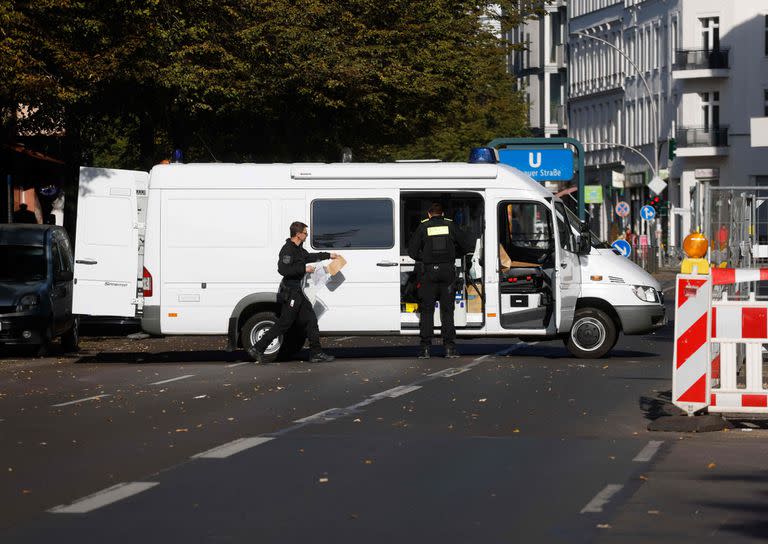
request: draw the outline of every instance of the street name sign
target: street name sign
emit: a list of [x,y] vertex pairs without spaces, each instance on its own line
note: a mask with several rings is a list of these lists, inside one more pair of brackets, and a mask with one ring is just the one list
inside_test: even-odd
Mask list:
[[572,180],[574,173],[574,156],[572,151],[568,149],[515,149],[505,148],[498,150],[500,162],[514,167],[538,181],[563,181]]

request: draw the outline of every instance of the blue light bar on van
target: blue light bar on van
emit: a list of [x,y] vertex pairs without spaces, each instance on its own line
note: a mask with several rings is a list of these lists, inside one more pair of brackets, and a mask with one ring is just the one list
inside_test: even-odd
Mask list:
[[471,164],[486,163],[497,163],[498,161],[495,149],[488,147],[477,147],[471,149],[468,162]]
[[171,162],[174,163],[182,163],[183,161],[183,153],[181,149],[175,149],[172,154],[172,158]]

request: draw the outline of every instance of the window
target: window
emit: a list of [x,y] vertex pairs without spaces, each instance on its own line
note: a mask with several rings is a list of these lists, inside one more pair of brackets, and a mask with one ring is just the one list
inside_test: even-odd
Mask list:
[[768,89],[764,89],[764,116],[768,118]]
[[46,277],[46,262],[44,248],[39,246],[7,245],[2,245],[0,248],[0,281],[25,281],[40,280]]
[[764,27],[765,25],[764,48],[764,52],[767,57],[768,55],[768,15],[765,15],[765,20]]
[[312,209],[310,230],[311,244],[314,249],[388,249],[394,247],[394,209],[392,199],[340,199],[338,200],[317,200],[312,202]]
[[546,204],[535,202],[502,202],[498,207],[499,242],[512,261],[543,264],[551,254],[554,242],[552,232],[550,210]]
[[702,29],[702,41],[703,49],[707,51],[719,51],[719,17],[711,17],[699,19]]
[[571,232],[568,223],[564,205],[560,202],[556,202],[555,205],[557,220],[559,242],[562,249],[573,252],[575,249],[575,245],[572,239]]
[[719,92],[704,92],[699,94],[702,106],[703,127],[705,132],[708,132],[719,128]]

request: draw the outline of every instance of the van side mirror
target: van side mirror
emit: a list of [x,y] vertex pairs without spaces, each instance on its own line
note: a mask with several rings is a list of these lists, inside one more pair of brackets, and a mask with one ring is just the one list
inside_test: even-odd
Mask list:
[[591,249],[591,232],[587,223],[583,221],[580,225],[579,240],[577,254],[581,256],[590,254]]

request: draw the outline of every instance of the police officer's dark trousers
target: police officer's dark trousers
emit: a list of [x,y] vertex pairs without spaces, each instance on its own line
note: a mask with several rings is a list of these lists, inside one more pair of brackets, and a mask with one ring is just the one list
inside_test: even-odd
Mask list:
[[275,325],[267,331],[264,335],[254,346],[258,351],[263,352],[275,338],[288,332],[294,324],[300,327],[305,331],[308,338],[311,352],[316,353],[321,352],[321,347],[317,317],[310,302],[304,295],[300,287],[281,288],[280,295],[283,299],[279,317]]
[[440,263],[438,264],[424,264],[418,292],[420,300],[420,328],[421,346],[430,346],[434,335],[434,312],[436,300],[440,303],[441,332],[444,346],[455,346],[454,307],[454,288],[456,279],[454,263]]

